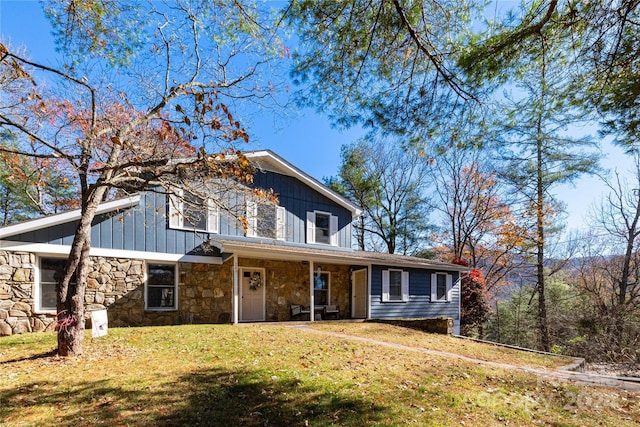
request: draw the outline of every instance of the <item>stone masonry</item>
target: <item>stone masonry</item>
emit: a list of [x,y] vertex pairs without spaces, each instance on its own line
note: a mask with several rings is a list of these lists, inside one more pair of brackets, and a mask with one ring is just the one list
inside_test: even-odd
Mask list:
[[33,266],[36,261],[35,255],[27,253],[12,253],[0,251],[0,336],[37,331],[41,331],[53,329],[52,318],[42,315],[34,314],[33,309]]
[[[295,304],[306,306],[310,305],[309,263],[246,259],[240,258],[239,267],[257,267],[265,269],[266,303],[266,321],[285,321],[290,320],[290,305]],[[322,264],[322,271],[330,273],[330,303],[340,305],[340,317],[345,318],[350,317],[349,307],[350,266]]]
[[[187,323],[229,323],[232,318],[233,280],[233,267],[231,261],[220,265],[197,263],[179,263],[178,310],[158,311],[145,310],[144,297],[145,261],[122,258],[92,257],[85,296],[87,320],[91,311],[107,309],[110,327],[128,326],[169,325]],[[54,313],[39,313],[35,311],[34,281],[37,259],[35,254],[0,251],[0,336],[42,331],[51,331],[55,329]],[[239,267],[256,267],[265,269],[266,321],[290,321],[290,305],[295,304],[310,305],[309,268],[308,263],[245,259],[239,259]],[[340,305],[340,317],[349,317],[349,266],[323,265],[322,270],[331,273],[330,293],[331,303]]]

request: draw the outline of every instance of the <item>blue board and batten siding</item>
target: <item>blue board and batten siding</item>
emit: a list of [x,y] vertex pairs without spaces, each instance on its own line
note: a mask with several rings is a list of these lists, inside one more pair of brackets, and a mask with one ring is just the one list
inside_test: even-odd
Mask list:
[[[165,195],[152,193],[141,194],[139,205],[133,207],[110,213],[98,215],[93,220],[91,231],[91,243],[94,248],[177,254],[188,254],[205,241],[212,235],[208,233],[169,229],[166,215],[167,205],[167,199]],[[46,243],[54,245],[71,245],[79,221],[69,223],[40,229],[31,232],[13,236],[12,240],[25,242]]]
[[404,271],[409,271],[409,301],[404,301],[382,302],[382,271],[390,267],[376,265],[371,268],[371,318],[375,319],[408,318],[423,318],[444,316],[453,318],[456,324],[459,320],[459,272],[446,272],[452,275],[453,282],[452,298],[451,302],[431,302],[431,274],[444,271],[404,268]]
[[272,172],[257,172],[254,177],[254,185],[258,188],[272,189],[277,193],[279,205],[286,209],[286,242],[306,244],[306,212],[319,211],[326,212],[338,217],[338,246],[342,248],[351,248],[351,228],[352,216],[351,212],[296,178]]
[[[96,248],[178,254],[190,254],[204,242],[211,238],[228,236],[239,237],[244,236],[244,231],[236,219],[224,214],[220,215],[220,233],[195,232],[187,229],[171,229],[168,225],[168,200],[166,195],[149,192],[142,194],[138,205],[121,211],[98,215],[93,221],[91,231],[92,247]],[[351,212],[295,178],[271,172],[257,172],[253,183],[256,188],[273,189],[278,196],[280,206],[286,209],[286,242],[306,244],[306,215],[308,211],[323,211],[338,217],[339,225],[338,247],[351,248]],[[75,221],[13,236],[12,240],[17,241],[43,243],[58,245],[71,245],[78,221]]]

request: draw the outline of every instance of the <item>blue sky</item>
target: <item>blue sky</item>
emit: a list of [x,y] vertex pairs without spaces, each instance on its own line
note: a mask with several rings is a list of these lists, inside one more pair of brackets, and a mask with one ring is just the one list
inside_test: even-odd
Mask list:
[[[270,149],[315,178],[321,180],[325,177],[336,175],[340,160],[340,149],[342,145],[355,141],[365,133],[360,129],[353,129],[342,131],[332,128],[327,118],[308,110],[288,111],[286,116],[267,113],[254,123],[249,123],[251,149]],[[43,15],[40,3],[35,0],[0,0],[0,39],[8,41],[15,47],[24,47],[32,60],[54,65],[56,54],[49,21]]]
[[[317,114],[311,110],[292,112],[286,117],[275,117],[268,114],[249,127],[252,149],[270,149],[315,178],[321,180],[325,177],[336,175],[340,162],[340,150],[341,146],[355,141],[365,133],[360,128],[342,131],[332,128],[326,117]],[[42,13],[40,3],[34,0],[0,0],[0,39],[10,43],[15,47],[24,47],[34,61],[54,63],[55,53],[49,24]],[[576,184],[559,187],[555,194],[566,203],[569,216],[568,224],[571,229],[583,227],[585,217],[591,205],[605,193],[605,188],[596,177],[588,177],[579,180]],[[619,148],[604,143],[605,158],[602,163],[604,168],[626,171],[631,164]]]

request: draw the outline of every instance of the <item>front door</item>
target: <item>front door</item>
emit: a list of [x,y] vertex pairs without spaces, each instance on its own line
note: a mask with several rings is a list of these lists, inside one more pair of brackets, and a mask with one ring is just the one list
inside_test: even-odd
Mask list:
[[241,300],[240,309],[240,321],[246,322],[257,321],[265,321],[265,279],[264,269],[256,268],[240,268],[241,293],[240,296]]
[[362,269],[352,272],[352,318],[367,318],[367,269]]

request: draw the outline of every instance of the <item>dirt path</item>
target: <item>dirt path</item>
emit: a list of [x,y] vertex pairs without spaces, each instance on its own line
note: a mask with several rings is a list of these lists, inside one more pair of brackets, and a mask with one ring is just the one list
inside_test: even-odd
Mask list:
[[289,327],[300,329],[309,332],[337,337],[353,341],[365,342],[371,344],[402,350],[434,355],[456,359],[487,366],[524,372],[546,378],[555,379],[589,385],[603,386],[627,391],[640,392],[640,381],[637,379],[627,379],[620,377],[612,377],[601,375],[579,372],[568,370],[571,367],[556,369],[532,368],[500,363],[477,359],[453,353],[428,349],[429,348],[408,346],[401,344],[393,343],[341,333],[329,331],[316,330],[304,324],[289,325]]

